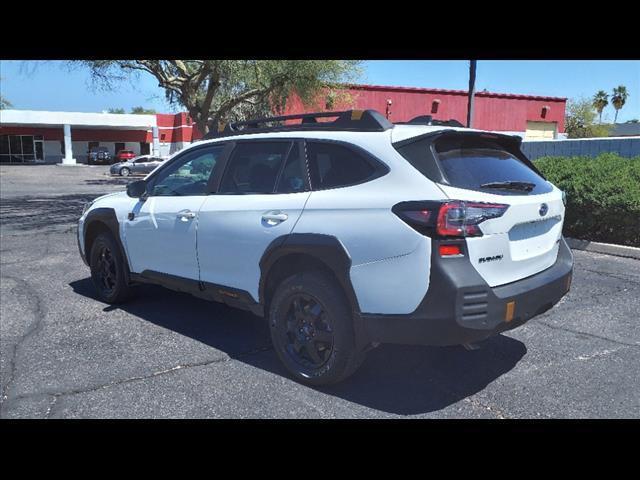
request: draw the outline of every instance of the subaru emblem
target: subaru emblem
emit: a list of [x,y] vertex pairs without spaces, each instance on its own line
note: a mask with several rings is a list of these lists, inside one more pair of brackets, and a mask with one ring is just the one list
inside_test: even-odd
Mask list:
[[540,216],[544,216],[547,214],[548,210],[548,206],[546,203],[542,203],[540,207],[539,212]]

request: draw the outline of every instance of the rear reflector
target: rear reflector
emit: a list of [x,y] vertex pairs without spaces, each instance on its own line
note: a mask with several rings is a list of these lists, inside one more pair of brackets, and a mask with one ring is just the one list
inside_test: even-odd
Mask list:
[[439,248],[439,254],[442,256],[447,256],[462,255],[462,251],[460,247],[460,245],[440,245]]
[[515,301],[511,301],[506,304],[505,321],[508,322],[512,321],[514,316],[515,306]]

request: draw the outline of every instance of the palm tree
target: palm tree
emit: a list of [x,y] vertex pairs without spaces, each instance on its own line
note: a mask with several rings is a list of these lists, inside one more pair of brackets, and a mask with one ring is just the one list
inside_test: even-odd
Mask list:
[[609,96],[605,91],[601,90],[594,95],[592,104],[594,108],[595,108],[599,115],[599,123],[601,123],[602,112],[609,102],[608,100]]
[[615,114],[614,123],[616,123],[619,110],[624,106],[629,95],[625,86],[621,85],[613,89],[613,94],[611,100],[611,102],[614,107],[616,111]]

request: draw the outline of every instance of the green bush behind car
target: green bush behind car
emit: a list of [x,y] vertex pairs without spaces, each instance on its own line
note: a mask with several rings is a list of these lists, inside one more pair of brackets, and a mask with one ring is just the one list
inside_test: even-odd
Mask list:
[[580,239],[640,247],[640,156],[629,158],[622,157],[614,153],[603,153],[596,157],[577,156],[573,157],[544,157],[537,159],[534,163],[547,179],[567,193],[567,206],[564,231],[566,236]]

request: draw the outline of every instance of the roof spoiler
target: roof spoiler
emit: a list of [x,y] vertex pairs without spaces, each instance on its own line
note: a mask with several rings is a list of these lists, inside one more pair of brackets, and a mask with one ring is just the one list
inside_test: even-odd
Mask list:
[[[390,122],[376,110],[351,110],[336,112],[324,112],[268,117],[230,123],[219,127],[217,131],[211,130],[203,139],[209,139],[237,135],[268,132],[310,130],[353,131],[379,132],[393,128],[394,124]],[[274,126],[268,126],[267,124],[287,121],[289,120],[301,120],[300,124],[282,124]],[[334,121],[319,122],[318,118],[330,118],[335,117]]]

